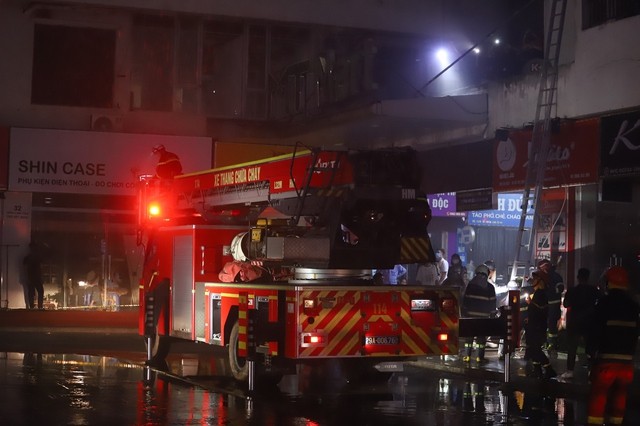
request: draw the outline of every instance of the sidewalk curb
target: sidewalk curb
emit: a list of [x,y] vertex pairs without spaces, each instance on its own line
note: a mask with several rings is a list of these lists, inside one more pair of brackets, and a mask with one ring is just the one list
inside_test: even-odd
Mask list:
[[42,333],[46,334],[67,333],[87,333],[89,332],[95,334],[113,334],[126,335],[124,334],[138,335],[138,328],[111,327],[107,328],[101,327],[97,328],[91,327],[68,327],[64,326],[54,327],[46,327],[42,326],[38,327],[20,326],[4,326],[0,325],[0,332],[19,333]]
[[[570,381],[561,381],[556,378],[548,379],[540,379],[526,376],[522,374],[528,362],[521,358],[512,358],[510,367],[511,373],[509,382],[505,383],[504,363],[498,360],[497,353],[487,353],[488,363],[480,365],[474,362],[465,365],[458,356],[453,356],[449,359],[443,359],[439,356],[433,357],[426,357],[415,361],[407,362],[408,366],[417,369],[436,371],[458,376],[471,381],[478,380],[483,380],[499,382],[509,389],[543,393],[549,395],[557,396],[569,395],[575,398],[588,398],[590,387],[588,380],[588,370],[583,366],[577,366],[576,377]],[[640,366],[636,360],[634,382],[628,390],[628,400],[633,404],[640,403]],[[553,357],[549,360],[559,376],[566,370],[566,354],[560,352],[557,357]]]

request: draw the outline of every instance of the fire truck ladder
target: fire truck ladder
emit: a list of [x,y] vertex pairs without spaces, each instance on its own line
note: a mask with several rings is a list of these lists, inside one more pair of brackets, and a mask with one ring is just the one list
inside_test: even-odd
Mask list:
[[[529,207],[533,204],[534,213],[539,210],[550,143],[552,109],[556,107],[557,99],[558,64],[567,4],[567,0],[552,0],[550,6],[550,16],[545,43],[544,60],[541,73],[535,120],[533,127],[532,141],[529,154],[521,208],[521,214],[517,236],[517,248],[512,270],[510,280],[515,281],[519,265],[525,264],[527,272],[535,255],[535,249],[532,245],[535,235],[536,222],[535,217],[526,244],[525,223]],[[526,247],[528,254],[526,262],[521,261],[521,250]]]

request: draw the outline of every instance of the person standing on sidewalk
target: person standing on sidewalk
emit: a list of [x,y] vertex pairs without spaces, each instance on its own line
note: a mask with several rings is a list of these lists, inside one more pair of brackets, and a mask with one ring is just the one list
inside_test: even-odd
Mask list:
[[28,309],[35,309],[35,304],[36,292],[37,294],[37,309],[43,309],[44,295],[44,290],[41,266],[42,262],[42,258],[35,242],[31,242],[29,245],[29,253],[24,257],[23,263],[25,270],[28,292]]
[[[592,336],[596,350],[596,358],[590,372],[591,382],[588,409],[588,425],[602,425],[605,421],[609,424],[623,424],[628,389],[633,381],[634,371],[634,356],[639,335],[640,321],[640,308],[628,291],[629,279],[627,270],[620,266],[613,266],[607,270],[606,274],[608,293],[599,300],[595,310],[593,330]],[[610,406],[611,412],[605,411]]]
[[429,263],[419,264],[416,273],[416,283],[420,285],[424,285],[429,286],[438,284],[439,279],[438,270],[436,263],[428,262]]
[[556,373],[551,366],[549,359],[542,349],[546,339],[547,325],[548,302],[545,287],[545,272],[538,270],[532,273],[533,286],[534,291],[530,299],[528,299],[528,306],[527,317],[525,325],[526,339],[526,352],[531,360],[532,370],[532,375],[537,378],[551,378],[556,376]]
[[448,261],[446,259],[446,253],[444,249],[440,248],[435,252],[436,258],[436,262],[438,269],[439,276],[438,283],[440,286],[447,277],[448,273],[449,265]]
[[398,285],[401,278],[407,274],[407,269],[401,264],[397,264],[391,269],[382,269],[374,271],[374,275],[376,273],[380,273],[382,277],[382,283],[388,285]]
[[568,352],[567,359],[567,370],[559,376],[559,380],[568,380],[573,378],[576,356],[578,346],[582,340],[585,347],[585,352],[590,359],[593,355],[592,344],[587,338],[592,326],[592,321],[599,295],[598,290],[593,286],[589,284],[590,272],[587,268],[580,268],[577,273],[577,285],[567,290],[564,298],[563,305],[567,310],[566,317],[567,347]]
[[441,285],[448,286],[460,287],[461,293],[465,289],[467,282],[466,278],[467,274],[466,268],[462,264],[460,256],[455,252],[451,257],[451,263],[450,261],[447,277]]
[[[495,288],[488,281],[489,271],[486,265],[482,264],[476,268],[474,277],[468,284],[463,296],[462,305],[462,316],[473,318],[490,318],[492,314],[496,312],[496,303]],[[480,363],[485,361],[485,349],[487,336],[476,336],[464,339],[464,351],[463,362],[470,362],[473,349],[474,339],[477,346],[477,353],[476,362]]]

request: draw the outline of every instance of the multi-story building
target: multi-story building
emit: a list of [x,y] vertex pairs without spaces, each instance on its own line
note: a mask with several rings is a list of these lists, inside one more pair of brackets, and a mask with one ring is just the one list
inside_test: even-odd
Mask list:
[[[574,282],[575,271],[582,266],[590,268],[596,279],[610,263],[621,263],[630,270],[636,283],[640,277],[640,219],[638,205],[640,198],[640,89],[633,81],[640,56],[639,39],[633,30],[640,22],[640,3],[612,0],[568,1],[559,61],[556,105],[552,111],[554,120],[550,151],[544,184],[543,202],[535,215],[537,233],[532,238],[536,257],[550,257],[569,284]],[[487,186],[497,193],[522,189],[523,173],[527,157],[527,143],[531,137],[530,123],[535,118],[539,88],[538,73],[530,73],[487,83],[486,87],[489,109],[487,125],[488,138],[496,137],[491,158],[477,156],[491,164],[491,178],[475,175],[476,185],[431,188],[430,192],[456,191]],[[516,229],[486,227],[481,224],[492,221],[477,213],[468,217],[469,224],[476,225],[477,246],[470,245],[476,252],[476,261],[498,256],[504,265],[512,260]],[[505,214],[509,220],[509,209],[502,206],[495,215]],[[430,151],[427,162],[437,161],[436,151]],[[548,26],[550,0],[544,16]],[[459,156],[463,156],[468,147],[461,147]],[[539,64],[534,61],[527,64],[535,68]]]
[[[477,190],[517,193],[521,189],[516,179],[506,182],[495,157],[500,138],[512,141],[515,150],[527,141],[526,129],[535,117],[544,17],[542,0],[477,2],[471,1],[421,1],[329,0],[319,3],[276,1],[193,2],[95,0],[37,1],[14,0],[0,3],[0,89],[0,146],[5,154],[0,165],[3,188],[3,285],[0,296],[5,306],[22,306],[19,275],[22,254],[31,237],[47,249],[46,280],[62,304],[79,303],[77,283],[93,271],[104,279],[120,274],[126,287],[137,288],[137,251],[135,247],[135,176],[153,172],[152,146],[160,142],[180,155],[185,172],[290,152],[295,145],[364,148],[413,145],[425,166],[424,188],[432,194]],[[555,225],[564,220],[563,234],[554,226],[549,256],[564,255],[563,272],[569,275],[576,264],[601,268],[614,252],[628,262],[638,248],[638,167],[602,163],[610,138],[618,136],[616,148],[638,164],[640,138],[632,127],[640,118],[640,88],[633,84],[640,51],[633,29],[639,22],[637,2],[614,0],[569,2],[564,34],[557,106],[560,151],[573,153],[566,169],[578,177],[552,182],[546,218]],[[459,215],[433,219],[434,239],[451,253],[465,249],[468,260],[495,257],[504,273],[516,240],[513,226],[490,227]],[[461,231],[472,231],[476,238],[459,241]],[[441,46],[447,48],[450,56],[433,59]],[[589,164],[585,171],[574,163],[582,157]],[[575,140],[573,134],[585,135],[585,141]]]

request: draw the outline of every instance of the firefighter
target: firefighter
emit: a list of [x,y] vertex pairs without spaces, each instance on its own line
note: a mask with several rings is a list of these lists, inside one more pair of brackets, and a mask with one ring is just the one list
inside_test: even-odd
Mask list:
[[525,325],[527,321],[528,315],[528,308],[530,300],[534,292],[533,283],[532,279],[525,277],[525,278],[520,289],[520,303],[519,310],[520,338],[521,346],[523,346],[525,350],[522,358],[526,361],[530,360],[530,356],[526,350],[526,342]]
[[577,285],[567,290],[563,302],[563,306],[567,309],[566,316],[567,350],[567,370],[558,378],[562,380],[569,380],[573,378],[573,374],[578,346],[581,340],[584,340],[585,351],[590,361],[593,357],[592,343],[588,340],[588,335],[591,329],[591,324],[599,296],[598,291],[595,286],[590,285],[589,281],[590,271],[586,268],[580,268],[577,273]]
[[546,347],[550,351],[556,351],[558,339],[558,323],[561,317],[561,305],[562,295],[564,291],[564,285],[562,276],[556,271],[549,259],[543,259],[538,264],[538,269],[546,274],[546,289],[548,304]]
[[[628,291],[629,279],[627,271],[622,266],[613,266],[606,271],[608,293],[598,301],[594,317],[594,325],[591,337],[596,351],[596,358],[590,372],[591,386],[588,410],[588,425],[602,425],[605,421],[611,424],[622,424],[626,405],[627,390],[633,380],[634,370],[633,360],[639,333],[640,321],[639,323],[640,308]],[[610,406],[610,412],[604,412]]]
[[[476,268],[474,277],[468,284],[463,297],[462,304],[462,316],[473,318],[489,318],[496,313],[496,301],[495,288],[488,282],[489,270],[486,265],[482,264]],[[473,348],[474,340],[475,340],[478,352],[476,359],[477,363],[485,362],[485,349],[487,336],[477,336],[464,339],[464,351],[463,362],[470,362]]]
[[537,270],[532,273],[533,286],[534,292],[528,300],[528,305],[527,316],[525,325],[526,339],[526,354],[530,359],[532,368],[529,372],[536,378],[551,378],[557,375],[555,371],[551,366],[549,359],[542,349],[545,342],[547,330],[547,320],[548,308],[547,293],[545,288],[546,284],[546,275],[543,271]]
[[[496,309],[500,309],[500,306],[503,306],[507,304],[507,297],[508,291],[506,290],[506,286],[498,287],[497,282],[497,278],[496,265],[494,260],[488,260],[483,263],[489,269],[489,273],[488,282],[493,286],[496,291]],[[498,356],[500,360],[504,360],[504,339],[496,337],[492,337],[490,343],[495,345],[494,341],[497,340]]]
[[182,172],[182,166],[179,157],[174,153],[166,150],[165,145],[159,144],[152,149],[153,154],[158,156],[158,162],[156,166],[156,177],[163,179],[173,179],[176,175],[180,175]]

